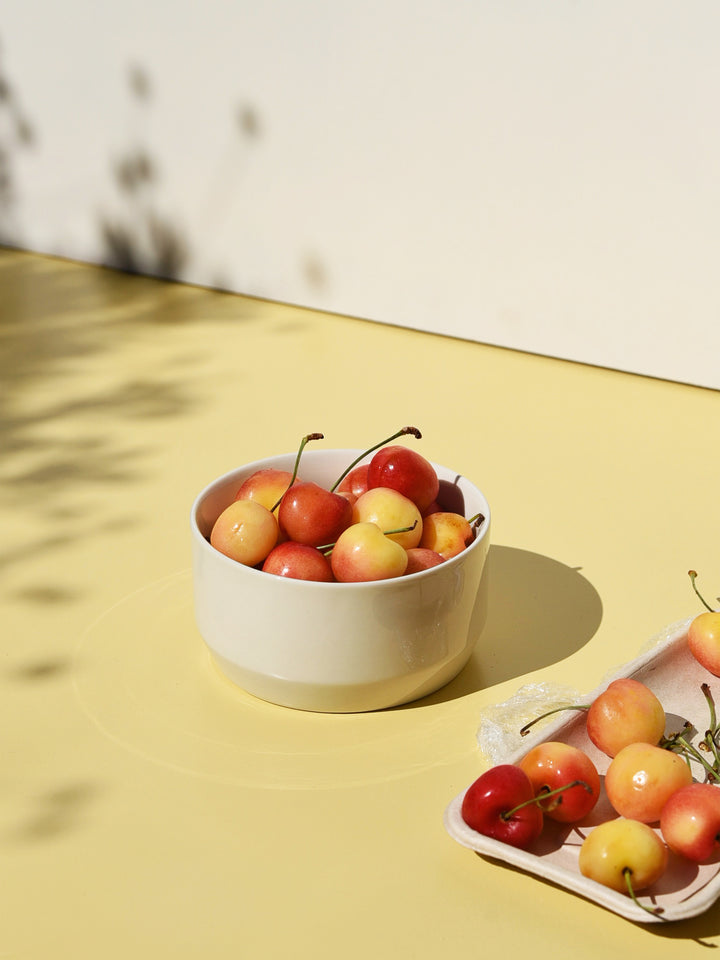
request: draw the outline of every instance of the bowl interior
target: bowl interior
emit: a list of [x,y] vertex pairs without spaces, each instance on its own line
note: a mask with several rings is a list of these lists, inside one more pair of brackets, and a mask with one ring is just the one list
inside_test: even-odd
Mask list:
[[[219,514],[230,504],[243,481],[258,470],[272,468],[293,471],[297,453],[286,453],[247,464],[226,473],[209,484],[197,497],[192,509],[191,520],[193,528],[205,539],[209,538],[212,527]],[[326,487],[332,486],[344,470],[360,456],[359,464],[369,462],[373,454],[362,457],[363,451],[355,449],[333,449],[329,450],[304,450],[298,477],[303,480],[309,480]],[[475,485],[449,468],[433,463],[434,468],[439,478],[456,484],[462,490],[465,501],[465,516],[470,517],[480,512],[486,518],[485,523],[478,529],[477,539],[482,539],[490,522],[490,508],[483,494]]]

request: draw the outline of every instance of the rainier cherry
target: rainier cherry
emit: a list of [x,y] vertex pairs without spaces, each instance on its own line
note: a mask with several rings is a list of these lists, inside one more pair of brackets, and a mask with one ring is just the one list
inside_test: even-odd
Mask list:
[[374,522],[384,531],[406,528],[401,532],[386,534],[406,549],[415,547],[419,544],[423,528],[423,521],[420,513],[414,502],[392,488],[377,487],[369,489],[357,499],[352,508],[352,523],[365,522]]
[[688,646],[692,654],[699,663],[715,676],[720,676],[720,612],[703,612],[693,619],[688,630]]
[[646,686],[633,678],[620,678],[611,682],[603,692],[590,704],[559,707],[542,714],[520,729],[521,736],[525,736],[538,721],[552,714],[566,710],[581,710],[587,712],[586,725],[588,736],[592,743],[609,757],[613,757],[624,747],[632,743],[641,742],[657,745],[663,737],[666,721],[664,710],[656,695]]
[[592,742],[609,757],[613,757],[624,747],[633,742],[643,742],[657,746],[664,733],[666,722],[665,712],[658,698],[647,686],[632,678],[620,678],[611,682],[589,707],[587,717],[587,733]]
[[271,510],[277,507],[278,502],[288,488],[295,480],[294,475],[289,471],[272,468],[265,468],[257,471],[249,476],[241,485],[236,494],[235,499],[247,500],[251,499],[256,500]]
[[353,524],[342,532],[332,550],[331,557],[331,565],[334,576],[340,582],[362,582],[401,577],[405,572],[408,560],[406,550],[399,544],[387,537],[374,522],[360,522]]
[[672,851],[696,863],[706,863],[714,859],[720,851],[720,788],[709,783],[692,783],[676,791],[666,802],[661,812],[660,827],[664,840]]
[[473,529],[469,521],[460,515],[447,512],[437,512],[424,516],[422,535],[419,546],[433,550],[447,560],[461,553],[474,539]]
[[643,743],[633,743],[623,748],[611,761],[606,772],[604,784],[607,797],[615,811],[622,816],[648,823],[659,822],[663,806],[676,791],[692,782],[693,778],[687,762],[679,755],[661,747]]
[[275,517],[268,508],[254,500],[235,500],[222,512],[213,525],[210,537],[210,544],[220,552],[244,565],[254,566],[264,561],[278,540],[278,525]]
[[[579,868],[582,875],[616,891],[627,893],[635,900],[635,893],[651,886],[662,876],[667,867],[668,855],[667,847],[651,827],[644,823],[629,819],[613,819],[600,824],[591,831],[583,842],[579,854]],[[658,912],[653,909],[637,904],[652,913]]]
[[[598,772],[590,757],[580,749],[564,742],[544,741],[533,748],[519,761],[518,766],[528,775],[542,810],[549,818],[566,823],[573,823],[584,819],[594,807],[600,794],[601,784]],[[548,800],[543,801],[543,794],[568,785],[574,781],[576,785],[557,794]]]
[[720,612],[713,610],[698,590],[696,584],[697,572],[691,569],[688,574],[696,594],[708,611],[699,615],[691,622],[688,632],[688,646],[695,659],[711,673],[716,676],[720,676]]

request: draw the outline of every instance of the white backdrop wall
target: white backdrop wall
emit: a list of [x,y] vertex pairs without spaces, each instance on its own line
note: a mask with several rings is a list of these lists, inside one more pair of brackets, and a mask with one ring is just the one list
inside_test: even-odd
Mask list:
[[720,5],[714,0],[495,0],[123,0],[4,0],[0,14],[0,241],[6,244],[424,330],[720,389],[720,179]]

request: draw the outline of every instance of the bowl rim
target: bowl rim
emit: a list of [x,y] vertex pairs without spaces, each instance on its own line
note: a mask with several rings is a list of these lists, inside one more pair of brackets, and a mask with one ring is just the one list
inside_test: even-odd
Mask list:
[[[491,510],[487,499],[482,490],[466,477],[437,462],[429,461],[436,470],[452,474],[470,487],[486,508],[483,512],[484,518],[472,543],[462,552],[434,567],[397,577],[367,581],[343,582],[321,582],[288,577],[274,576],[275,580],[288,584],[282,589],[298,589],[322,591],[385,589],[397,588],[398,584],[407,584],[449,570],[465,561],[470,553],[476,551],[488,537],[491,523]],[[249,475],[256,471],[289,459],[293,465],[297,455],[296,451],[289,453],[282,453],[242,464],[216,477],[204,486],[194,498],[190,512],[191,539],[198,549],[209,553],[215,560],[228,568],[237,570],[240,576],[259,576],[265,580],[273,575],[254,567],[244,565],[223,554],[214,548],[200,530],[198,517],[201,505],[214,491],[229,484],[235,476],[241,473]],[[363,450],[351,448],[322,448],[303,451],[303,462],[329,455],[348,454],[351,462],[362,454]],[[358,460],[358,466],[370,461],[375,450]]]

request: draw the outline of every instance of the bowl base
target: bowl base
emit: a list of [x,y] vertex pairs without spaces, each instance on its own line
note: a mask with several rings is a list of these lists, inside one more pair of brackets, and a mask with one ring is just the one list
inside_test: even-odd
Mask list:
[[215,652],[210,651],[211,660],[222,675],[247,693],[267,702],[297,710],[322,713],[359,713],[376,711],[406,704],[434,693],[455,678],[467,663],[472,653],[472,648],[465,648],[460,655],[426,677],[417,674],[375,682],[324,685],[315,683],[306,683],[257,673],[239,667]]

